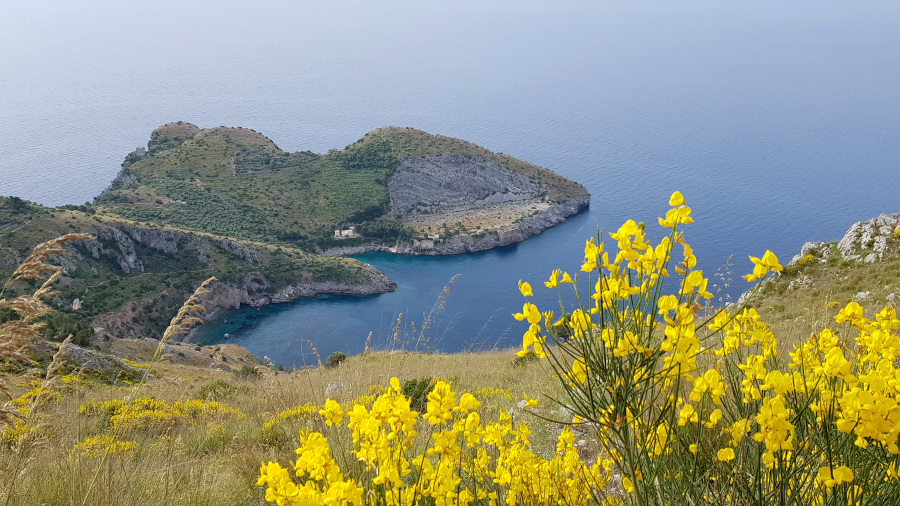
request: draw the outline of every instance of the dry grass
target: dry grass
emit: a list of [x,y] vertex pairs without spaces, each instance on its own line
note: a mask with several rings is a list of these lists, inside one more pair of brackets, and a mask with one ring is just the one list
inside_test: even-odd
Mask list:
[[[283,373],[261,366],[262,376],[258,380],[241,381],[232,373],[164,362],[152,365],[158,376],[137,387],[105,385],[80,380],[58,387],[62,395],[42,404],[35,412],[35,429],[28,439],[10,447],[0,447],[0,493],[11,496],[10,504],[161,504],[217,505],[222,504],[262,504],[263,491],[255,485],[260,462],[271,460],[293,461],[300,428],[321,426],[321,420],[288,420],[274,435],[263,430],[264,424],[280,412],[306,403],[323,405],[329,386],[341,385],[332,397],[346,404],[378,390],[371,386],[387,386],[394,375],[402,380],[438,377],[450,380],[457,392],[470,391],[484,399],[488,413],[511,410],[527,391],[532,397],[547,387],[546,373],[538,363],[514,366],[515,352],[509,350],[475,354],[440,355],[399,352],[374,352],[350,358],[334,369],[322,367]],[[218,381],[228,384],[219,400],[248,415],[242,418],[212,419],[196,425],[182,424],[159,430],[147,430],[118,437],[138,444],[139,451],[110,453],[104,457],[84,457],[72,452],[76,444],[103,433],[104,427],[97,418],[78,414],[79,407],[90,402],[148,396],[171,404],[198,398]],[[551,448],[556,434],[535,429],[535,445]],[[33,385],[23,380],[12,388],[14,396],[22,395]],[[531,417],[523,420],[533,427],[548,427],[542,420]]]
[[[268,366],[258,366],[247,351],[233,345],[205,347],[169,342],[203,310],[196,302],[210,280],[202,284],[174,318],[160,341],[111,339],[104,346],[147,372],[136,385],[100,383],[88,370],[63,375],[63,352],[70,340],[63,341],[46,370],[14,373],[30,360],[22,348],[28,340],[41,340],[34,320],[52,310],[39,299],[47,295],[62,270],[46,261],[53,254],[63,254],[62,241],[90,239],[75,234],[39,245],[4,286],[31,279],[48,278],[33,295],[0,300],[0,306],[15,311],[21,319],[0,324],[0,378],[9,399],[0,412],[0,503],[7,505],[172,505],[264,504],[264,491],[256,485],[260,463],[271,460],[285,462],[295,458],[299,430],[324,426],[316,411],[329,396],[345,405],[367,402],[396,376],[402,381],[438,378],[448,380],[459,394],[469,390],[485,402],[484,415],[497,418],[500,412],[517,413],[517,403],[527,391],[532,396],[546,387],[546,372],[536,363],[517,364],[513,350],[476,354],[439,355],[402,352],[369,352],[346,360],[338,366],[279,372]],[[558,430],[539,419],[518,412],[535,429],[534,444],[551,453]],[[309,406],[304,417],[278,416],[303,404]],[[216,368],[227,363],[236,373]],[[427,430],[422,432],[423,444],[429,437]]]
[[[767,322],[785,350],[792,350],[792,345],[827,327],[836,328],[834,317],[849,301],[855,300],[865,307],[867,317],[873,318],[874,314],[890,304],[896,308],[900,302],[900,240],[890,239],[883,260],[872,263],[866,263],[840,260],[836,250],[828,262],[788,266],[782,274],[767,282],[758,295],[751,300],[750,305],[757,308],[762,320]],[[859,298],[861,292],[869,294]]]

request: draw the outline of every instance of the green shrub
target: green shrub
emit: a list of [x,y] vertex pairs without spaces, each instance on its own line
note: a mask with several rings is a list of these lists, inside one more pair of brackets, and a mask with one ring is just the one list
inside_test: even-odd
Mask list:
[[401,388],[402,393],[409,399],[411,409],[418,411],[424,411],[427,405],[427,396],[434,389],[435,383],[432,377],[417,379],[405,380]]
[[222,380],[218,380],[214,382],[201,387],[196,397],[197,399],[209,401],[224,402],[235,393],[241,389]]
[[235,371],[234,372],[235,379],[239,380],[250,381],[254,381],[260,379],[262,376],[262,374],[257,367],[246,365]]
[[328,356],[326,363],[326,367],[336,367],[342,363],[347,357],[345,353],[337,351],[339,352],[335,352]]

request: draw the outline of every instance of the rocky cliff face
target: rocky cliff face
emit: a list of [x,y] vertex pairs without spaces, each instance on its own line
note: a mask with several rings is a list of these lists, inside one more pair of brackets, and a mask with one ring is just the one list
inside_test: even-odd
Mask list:
[[[837,244],[837,250],[844,260],[871,263],[882,259],[888,244],[888,238],[900,227],[900,213],[893,214],[883,214],[878,217],[856,223],[850,227],[843,237]],[[800,252],[792,258],[791,264],[798,262],[808,254],[814,251],[818,253],[816,257],[819,262],[826,262],[831,254],[830,244],[825,242],[807,242],[802,247]]]
[[[237,308],[243,305],[258,307],[270,304],[289,302],[302,297],[312,297],[323,294],[372,295],[394,291],[397,287],[385,274],[365,263],[365,271],[369,278],[366,282],[355,283],[328,281],[298,281],[271,292],[261,291],[269,288],[269,281],[262,273],[256,272],[247,273],[237,282],[215,282],[209,286],[210,293],[200,299],[206,311],[202,318],[208,319],[227,309]],[[195,328],[181,339],[189,342],[197,332]]]
[[[92,223],[95,240],[66,243],[69,255],[58,255],[54,260],[66,269],[67,274],[60,284],[64,300],[83,299],[88,310],[97,311],[92,324],[99,332],[121,337],[158,336],[201,280],[216,275],[220,280],[212,285],[213,292],[203,302],[210,314],[243,304],[256,306],[284,302],[325,293],[361,294],[366,295],[392,291],[397,287],[383,273],[369,265],[357,261],[318,258],[297,252],[274,251],[257,245],[224,238],[145,226],[126,222],[104,221]],[[99,305],[118,298],[120,303],[104,307]]]
[[475,156],[459,155],[424,157],[418,156],[405,158],[399,165],[388,183],[391,208],[389,218],[403,220],[419,214],[445,213],[471,210],[497,204],[538,199],[546,195],[547,191],[542,185],[525,176]]
[[576,214],[590,205],[590,197],[578,197],[562,203],[552,205],[547,209],[529,217],[523,219],[518,223],[503,227],[498,230],[479,234],[460,234],[444,240],[434,241],[433,247],[425,248],[417,247],[415,243],[402,243],[393,247],[384,245],[368,245],[340,248],[331,248],[320,252],[327,256],[345,256],[363,254],[369,252],[383,252],[413,255],[449,255],[486,250],[522,241],[547,229],[565,222],[567,217]]

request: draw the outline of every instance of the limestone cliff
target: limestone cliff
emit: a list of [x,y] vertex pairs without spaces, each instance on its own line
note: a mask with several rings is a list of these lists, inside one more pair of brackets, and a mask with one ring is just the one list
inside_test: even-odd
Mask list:
[[422,256],[451,255],[486,250],[520,242],[547,229],[565,222],[566,218],[576,214],[590,205],[590,197],[578,197],[562,203],[554,204],[514,224],[500,226],[493,230],[470,233],[463,233],[444,239],[425,241],[402,242],[394,246],[378,245],[367,245],[332,248],[321,251],[324,256],[344,256],[355,255],[371,252],[382,252]]
[[[875,218],[854,223],[836,245],[837,251],[844,260],[869,263],[876,262],[884,257],[889,240],[896,232],[900,226],[900,213],[882,214]],[[831,255],[831,243],[817,241],[805,243],[798,254],[793,257],[790,264],[795,264],[808,255],[821,263],[827,262]]]

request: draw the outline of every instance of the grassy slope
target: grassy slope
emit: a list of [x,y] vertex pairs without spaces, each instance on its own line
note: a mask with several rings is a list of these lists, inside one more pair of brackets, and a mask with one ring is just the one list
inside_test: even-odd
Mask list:
[[[325,429],[321,421],[285,420],[273,431],[263,431],[263,425],[279,412],[307,403],[322,405],[328,384],[339,381],[343,388],[334,398],[345,404],[376,391],[373,386],[385,387],[393,375],[404,381],[431,377],[449,379],[459,395],[468,390],[484,401],[483,416],[496,417],[513,408],[526,392],[533,397],[547,387],[546,374],[537,363],[514,367],[512,351],[451,355],[421,355],[398,352],[377,352],[350,358],[337,368],[319,368],[284,374],[263,367],[260,379],[242,379],[235,374],[185,365],[178,352],[191,356],[194,346],[175,345],[171,357],[151,365],[159,379],[140,386],[110,386],[85,381],[58,385],[63,397],[38,406],[40,427],[31,441],[15,453],[0,445],[0,494],[13,488],[18,504],[68,504],[72,502],[102,505],[127,504],[166,505],[263,504],[263,492],[256,484],[260,462],[276,460],[284,463],[295,460],[301,428]],[[161,426],[123,435],[119,439],[138,443],[139,451],[113,454],[103,463],[100,458],[71,458],[69,452],[82,440],[105,433],[100,418],[77,414],[79,407],[88,402],[148,396],[170,403],[202,397],[202,393],[246,413],[246,417],[229,416],[204,420],[196,426],[185,425]],[[541,452],[552,453],[559,428],[530,415],[517,415],[533,429],[532,442]],[[130,352],[140,365],[149,361],[156,343],[130,340]],[[17,397],[31,388],[23,382],[12,394]],[[196,354],[226,354],[206,346]],[[423,432],[420,443],[425,445],[430,436]],[[47,481],[47,475],[65,478]],[[240,363],[232,356],[228,363]]]
[[309,152],[286,154],[264,136],[248,129],[220,127],[194,131],[183,125],[168,124],[154,132],[150,157],[129,157],[125,162],[141,183],[111,189],[98,202],[107,210],[135,220],[172,225],[231,237],[310,247],[327,245],[333,229],[342,223],[374,220],[388,210],[387,181],[401,159],[408,156],[428,156],[452,154],[476,155],[539,180],[547,186],[549,200],[560,201],[588,194],[582,186],[544,169],[506,155],[496,154],[468,142],[406,128],[384,128],[373,131],[344,150],[332,150],[324,156]]
[[[235,349],[174,345],[161,362],[151,365],[160,379],[139,387],[113,386],[83,382],[67,387],[60,400],[43,405],[39,436],[20,453],[0,449],[0,486],[9,491],[13,476],[24,464],[27,470],[14,485],[22,504],[65,503],[70,496],[94,504],[128,504],[140,498],[142,504],[192,504],[261,503],[262,495],[255,483],[259,461],[276,460],[285,463],[294,460],[299,429],[322,429],[318,418],[286,420],[273,435],[261,429],[277,412],[306,403],[322,404],[327,387],[337,381],[342,387],[335,397],[345,405],[384,386],[393,375],[403,380],[431,377],[449,379],[457,392],[471,391],[484,401],[494,415],[510,409],[525,394],[546,398],[556,394],[540,362],[515,366],[513,351],[448,355],[377,352],[348,358],[339,368],[317,368],[285,373],[261,366],[262,377],[248,382],[233,374],[202,367],[205,360],[223,361],[239,368],[247,362]],[[750,305],[757,307],[785,347],[826,326],[834,326],[833,315],[859,291],[868,291],[867,315],[882,308],[891,293],[900,293],[900,241],[890,240],[884,260],[873,264],[845,262],[835,254],[828,263],[787,267],[783,274],[767,283]],[[193,427],[178,426],[130,437],[142,445],[141,453],[113,455],[105,464],[95,459],[72,460],[67,452],[82,439],[102,433],[103,428],[96,419],[75,414],[79,406],[90,400],[121,399],[128,395],[148,395],[170,402],[195,398],[220,380],[216,398],[247,413],[248,417],[215,421]],[[114,340],[106,345],[111,352],[126,353],[139,363],[149,362],[156,342]],[[523,420],[533,428],[532,439],[539,451],[551,451],[558,426],[527,415]],[[71,477],[48,484],[42,477],[46,472]],[[23,393],[29,388],[24,381],[15,389],[14,396]],[[89,491],[87,485],[97,474],[99,485]],[[548,402],[540,413],[553,419]],[[836,307],[827,307],[829,302],[841,303]],[[41,460],[29,460],[40,452]]]
[[[270,140],[250,130],[239,128],[215,128],[202,131],[179,146],[136,161],[129,169],[141,179],[141,184],[113,191],[99,201],[111,211],[136,220],[172,225],[236,238],[283,242],[291,237],[315,234],[331,227],[367,206],[380,205],[387,201],[386,188],[376,183],[371,172],[347,170],[339,163],[326,157],[309,154],[292,166],[259,172],[239,170],[234,161],[236,154],[246,161],[250,157],[243,154],[248,151],[260,155],[284,155]],[[385,177],[383,170],[374,176]]]
[[827,327],[837,328],[845,326],[834,323],[834,315],[861,292],[869,292],[869,297],[857,301],[866,308],[866,316],[871,318],[886,305],[891,304],[898,307],[896,298],[893,302],[888,298],[892,294],[900,295],[900,240],[890,237],[883,260],[872,263],[867,263],[843,260],[833,243],[831,257],[824,263],[815,262],[808,265],[786,265],[784,272],[764,284],[759,293],[750,301],[750,305],[757,308],[762,320],[768,322],[785,347],[806,339],[812,334]]
[[[224,249],[215,237],[189,233],[179,244],[179,252],[168,254],[142,245],[135,240],[136,253],[145,271],[124,272],[114,257],[119,252],[113,240],[100,240],[107,253],[96,259],[82,246],[75,247],[78,255],[61,259],[68,272],[56,288],[61,292],[52,306],[81,319],[92,319],[101,314],[119,310],[130,301],[141,300],[140,310],[134,311],[130,325],[139,335],[160,335],[183,302],[201,281],[211,276],[240,285],[240,277],[261,273],[272,285],[260,289],[262,293],[269,293],[299,280],[310,281],[342,280],[347,281],[364,281],[361,263],[350,259],[321,257],[290,248],[281,248],[257,243],[251,245],[261,258],[259,263],[251,263]],[[84,232],[94,234],[116,227],[134,226],[120,218],[102,213],[90,214],[76,210],[54,209],[30,204],[29,209],[13,212],[7,206],[0,209],[0,279],[5,279],[37,244],[70,232]],[[75,314],[69,306],[76,296],[84,302],[83,308]],[[156,227],[160,231],[175,229]],[[199,260],[201,254],[209,263]]]

